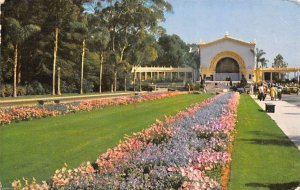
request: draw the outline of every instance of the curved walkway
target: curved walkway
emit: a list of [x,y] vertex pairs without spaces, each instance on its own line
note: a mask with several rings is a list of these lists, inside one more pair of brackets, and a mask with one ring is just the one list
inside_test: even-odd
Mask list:
[[[282,98],[284,99],[280,101],[271,101],[269,96],[268,95],[265,101],[259,101],[254,95],[250,95],[262,109],[265,110],[265,103],[271,103],[275,105],[275,113],[267,113],[277,124],[278,126],[288,137],[296,146],[300,151],[300,100],[300,96],[294,95],[285,95],[287,96]],[[292,102],[289,100],[293,100]]]

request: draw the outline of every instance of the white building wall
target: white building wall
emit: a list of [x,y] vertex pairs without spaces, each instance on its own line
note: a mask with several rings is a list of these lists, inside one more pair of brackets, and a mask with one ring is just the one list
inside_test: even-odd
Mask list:
[[202,46],[200,50],[201,62],[201,67],[205,67],[208,68],[211,61],[217,54],[223,51],[232,51],[240,55],[243,59],[245,63],[246,67],[246,69],[254,69],[255,63],[255,58],[253,50],[254,50],[255,46],[250,44],[248,45],[233,41],[229,39],[225,39],[225,40],[215,43],[204,46]]

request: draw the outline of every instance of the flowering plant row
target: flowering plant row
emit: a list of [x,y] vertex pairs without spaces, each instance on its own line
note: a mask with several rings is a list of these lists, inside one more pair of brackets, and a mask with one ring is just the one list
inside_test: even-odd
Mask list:
[[0,125],[9,124],[14,121],[32,120],[33,119],[45,117],[61,115],[69,113],[72,113],[80,111],[89,111],[96,108],[101,108],[109,106],[120,105],[124,105],[151,100],[160,99],[175,96],[186,92],[165,92],[163,93],[150,93],[137,96],[123,96],[111,98],[104,98],[96,100],[76,102],[69,103],[55,104],[51,104],[31,106],[19,106],[3,108],[0,108]]
[[93,166],[89,163],[84,164],[78,168],[72,169],[65,167],[56,171],[52,178],[52,181],[47,188],[62,189],[220,189],[221,174],[224,167],[230,159],[228,152],[228,145],[235,125],[237,110],[237,106],[239,95],[238,93],[221,94],[205,101],[194,105],[185,110],[180,112],[174,116],[166,117],[164,122],[158,121],[149,128],[128,137],[116,147],[99,156]]

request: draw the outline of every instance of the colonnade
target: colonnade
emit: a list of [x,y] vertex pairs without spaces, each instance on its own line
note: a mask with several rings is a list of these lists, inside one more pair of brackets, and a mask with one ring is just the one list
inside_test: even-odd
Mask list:
[[259,68],[255,70],[256,78],[256,82],[265,81],[265,73],[270,73],[270,82],[272,82],[273,77],[273,73],[294,73],[294,75],[297,79],[299,84],[300,72],[300,68]]
[[160,79],[164,80],[168,79],[172,81],[173,80],[183,80],[183,82],[185,82],[189,79],[194,80],[195,76],[192,68],[183,68],[177,67],[179,68],[169,67],[148,67],[134,66],[131,72],[132,72],[134,76],[134,80],[138,79],[142,81],[149,80],[160,80]]

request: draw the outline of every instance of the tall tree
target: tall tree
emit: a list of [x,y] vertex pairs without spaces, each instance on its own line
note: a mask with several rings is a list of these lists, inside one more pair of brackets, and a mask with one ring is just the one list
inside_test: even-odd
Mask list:
[[90,34],[89,43],[89,47],[91,51],[96,53],[96,60],[99,64],[99,93],[102,93],[102,87],[103,69],[103,65],[105,57],[105,55],[107,55],[108,46],[110,41],[110,33],[108,27],[107,29],[107,24],[108,24],[106,20],[104,20],[104,15],[102,12],[102,6],[101,2],[97,2],[97,4],[94,4],[93,10],[94,14],[89,16],[89,26]]
[[259,62],[261,67],[262,68],[267,66],[268,59],[267,61],[267,59],[263,57],[266,53],[265,51],[264,53],[264,50],[256,48],[255,57],[256,55],[256,68],[260,67],[259,66]]
[[267,63],[270,62],[265,58],[264,57],[260,59],[261,67],[262,68],[267,67]]
[[53,57],[52,78],[52,95],[56,94],[55,90],[56,82],[56,69],[57,59],[59,36],[59,29],[70,22],[71,22],[77,18],[80,13],[81,9],[74,3],[83,3],[79,1],[65,0],[45,0],[48,4],[49,8],[49,13],[47,21],[50,26],[54,32],[54,40]]
[[103,65],[105,58],[105,56],[107,49],[110,37],[109,35],[109,31],[104,27],[100,28],[97,28],[92,31],[90,40],[89,42],[90,46],[90,50],[96,52],[97,56],[95,56],[97,61],[99,64],[99,93],[102,93],[102,83],[103,69]]
[[189,54],[189,47],[182,40],[179,36],[175,35],[162,35],[164,36],[160,37],[158,42],[160,46],[161,51],[159,51],[159,56],[158,61],[155,63],[160,66],[172,66],[174,67],[183,66],[187,64],[187,62]]
[[199,71],[200,67],[200,50],[198,45],[196,44],[190,44],[188,45],[190,49],[189,52],[189,56],[188,56],[189,58],[187,65],[193,68],[194,71],[193,72],[195,76],[194,78],[197,82],[200,78],[199,79],[200,75]]
[[[280,54],[279,54],[274,58],[274,62],[272,63],[272,67],[275,68],[286,68],[288,65],[289,64],[285,62],[283,56]],[[285,74],[281,73],[282,74],[276,73],[274,73],[275,76],[274,77],[280,80],[284,77]]]
[[171,9],[171,5],[164,0],[125,0],[121,1],[115,0],[109,0],[108,6],[103,9],[104,18],[107,22],[108,29],[109,29],[111,38],[110,45],[111,56],[116,56],[111,60],[116,60],[113,64],[114,71],[113,72],[113,79],[114,92],[117,88],[117,64],[127,60],[128,49],[133,45],[129,43],[129,39],[137,37],[140,32],[145,31],[153,33],[157,33],[158,25],[164,18],[164,11],[167,11]]
[[272,63],[272,67],[275,68],[286,68],[288,65],[289,64],[285,62],[283,56],[280,54],[279,54],[274,58],[274,62]]
[[[56,93],[57,74],[56,73],[57,67],[61,67],[61,80],[62,92],[75,92],[81,88],[85,91],[97,90],[93,87],[99,85],[99,91],[108,89],[109,83],[113,83],[113,90],[116,91],[117,87],[122,89],[122,81],[127,71],[121,69],[125,63],[132,65],[137,63],[150,64],[157,56],[159,47],[155,39],[158,39],[163,30],[159,26],[160,22],[164,20],[164,12],[170,10],[171,6],[164,0],[45,0],[41,1],[25,0],[9,0],[3,4],[1,16],[3,43],[1,50],[1,80],[5,83],[11,83],[13,80],[13,67],[15,48],[14,44],[6,36],[10,36],[3,19],[9,17],[14,18],[19,22],[20,26],[33,25],[37,25],[41,27],[41,31],[36,35],[32,35],[20,44],[18,46],[18,67],[21,62],[23,66],[16,71],[22,71],[22,80],[20,84],[29,89],[31,94],[36,92],[37,86],[41,89],[40,92],[52,93]],[[89,22],[89,29],[88,34],[93,33],[95,45],[91,46],[91,40],[79,31],[72,29],[74,23],[86,25],[81,17],[86,10],[82,4],[93,1],[93,11],[87,13],[95,17],[93,21]],[[154,39],[147,43],[148,36]],[[91,57],[97,58],[95,62]],[[86,48],[83,47],[85,41]]]
[[80,89],[79,93],[82,94],[83,94],[83,81],[84,65],[86,50],[86,40],[87,40],[89,36],[87,22],[87,17],[85,14],[83,17],[82,15],[80,22],[78,21],[74,22],[70,24],[71,30],[72,33],[71,33],[76,41],[79,41],[81,45],[81,64],[80,81]]
[[7,31],[9,35],[8,37],[13,45],[14,49],[14,55],[13,74],[13,96],[16,97],[17,95],[17,71],[18,63],[19,47],[24,40],[36,32],[40,31],[40,27],[36,25],[31,25],[21,26],[19,22],[16,19],[12,18],[8,18],[6,19],[7,25],[6,23],[7,29]]
[[[23,76],[24,72],[29,67],[30,62],[26,59],[31,56],[30,52],[32,48],[27,42],[34,41],[36,35],[29,35],[32,28],[34,31],[34,28],[39,29],[38,27],[33,28],[29,26],[41,26],[41,22],[37,22],[37,19],[33,15],[37,13],[36,9],[37,1],[31,2],[28,0],[10,0],[5,2],[1,7],[1,15],[2,33],[1,56],[1,64],[0,72],[3,72],[0,76],[0,80],[4,81],[4,83],[10,83],[13,78],[9,75],[11,68],[13,71],[14,64],[9,64],[16,58],[17,65],[16,72],[16,78],[18,86],[22,81],[23,85],[26,81],[26,76]],[[15,19],[15,25],[17,21],[18,22],[15,26],[19,25],[22,29],[17,31],[15,30],[11,34],[11,26],[6,26],[13,23],[6,22],[10,19]],[[11,39],[15,40],[19,39],[21,42],[17,44],[18,48],[15,52],[15,45],[11,44],[13,43]],[[17,36],[12,36],[19,32],[24,33]],[[21,73],[24,80],[21,81]],[[17,52],[17,57],[13,56]],[[27,25],[28,27],[23,28]],[[23,51],[18,51],[21,49]],[[9,66],[12,65],[12,67]]]
[[158,58],[158,53],[157,48],[158,50],[158,45],[156,40],[154,36],[143,31],[135,38],[131,39],[130,43],[133,44],[130,49],[128,57],[128,60],[131,64],[136,65],[141,65],[146,66],[144,65],[149,65]]

